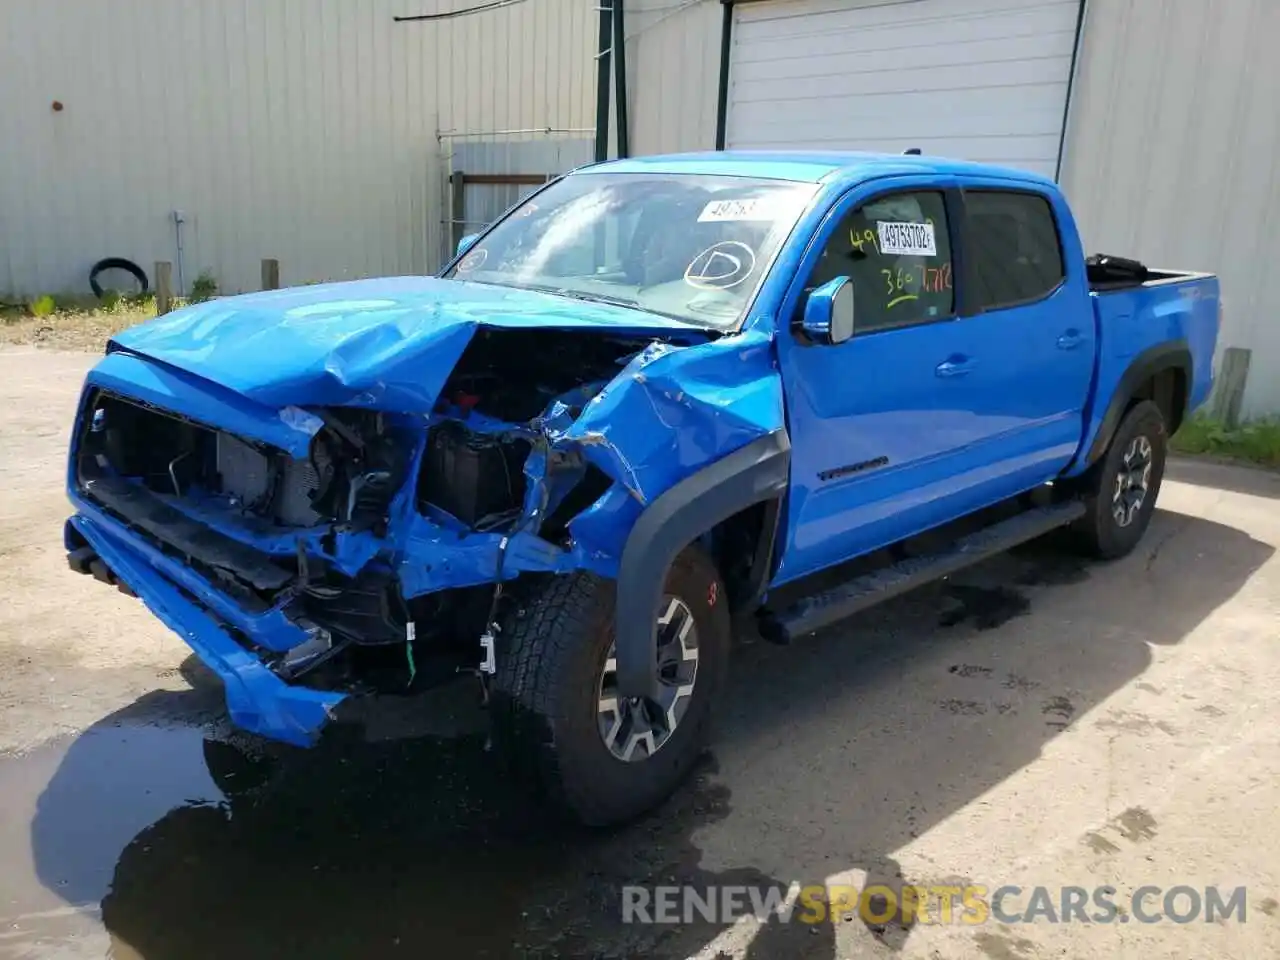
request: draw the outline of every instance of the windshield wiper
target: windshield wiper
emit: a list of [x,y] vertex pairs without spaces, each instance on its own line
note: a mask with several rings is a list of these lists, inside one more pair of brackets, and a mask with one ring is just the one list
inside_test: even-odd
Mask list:
[[637,308],[641,305],[638,300],[612,296],[605,294],[599,294],[546,284],[510,284],[516,288],[586,301],[597,302],[626,307]]
[[591,302],[598,302],[618,306],[636,308],[640,306],[638,300],[565,288],[555,288],[547,287],[542,289],[553,294]]
[[713,324],[704,324],[683,316],[641,306],[639,300],[594,293],[572,289],[540,284],[511,284],[494,282],[495,285],[543,293],[590,302],[595,302],[624,307],[638,309],[700,329],[722,330]]

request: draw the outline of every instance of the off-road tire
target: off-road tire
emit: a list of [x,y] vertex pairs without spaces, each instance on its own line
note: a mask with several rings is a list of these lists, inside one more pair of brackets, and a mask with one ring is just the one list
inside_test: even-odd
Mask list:
[[659,805],[687,776],[707,744],[713,709],[725,680],[731,636],[730,615],[717,569],[702,550],[689,546],[676,558],[667,574],[664,593],[681,599],[693,616],[698,639],[698,673],[686,712],[668,739],[653,755],[632,763],[618,759],[607,748],[597,726],[600,678],[614,638],[615,582],[584,572],[553,578],[508,618],[500,635],[498,662],[491,703],[495,745],[515,771],[561,814],[592,827],[629,821]]
[[[1072,526],[1078,544],[1086,553],[1101,559],[1116,559],[1131,552],[1144,535],[1153,514],[1165,469],[1168,437],[1165,419],[1158,405],[1150,400],[1141,400],[1132,405],[1122,419],[1104,456],[1085,477],[1083,491],[1087,513]],[[1117,521],[1114,511],[1117,479],[1125,468],[1124,458],[1136,441],[1144,437],[1150,445],[1151,468],[1144,499],[1126,526]]]

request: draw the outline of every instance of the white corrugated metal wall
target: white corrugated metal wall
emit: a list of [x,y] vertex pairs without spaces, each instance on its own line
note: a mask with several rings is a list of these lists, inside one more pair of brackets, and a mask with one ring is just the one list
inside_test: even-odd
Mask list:
[[919,0],[886,4],[883,0],[772,0],[735,5],[726,140],[728,148],[856,150],[899,152],[915,146],[930,154],[1011,166],[1052,176],[1056,170],[1080,4],[1078,0]]
[[631,153],[637,155],[714,149],[719,76],[722,11],[720,0],[626,0],[627,70]]
[[1227,316],[1218,346],[1250,347],[1253,358],[1243,408],[1250,414],[1280,411],[1280,287],[1272,277],[1280,249],[1280,63],[1274,44],[1280,36],[1280,5],[1273,0],[1088,0],[1069,118],[1063,181],[1090,250],[1132,255],[1163,267],[1212,270],[1221,276]]
[[471,133],[541,127],[591,129],[595,119],[595,60],[598,17],[593,0],[533,0],[446,21],[394,23],[395,15],[433,14],[477,5],[477,0],[3,0],[0,14],[0,294],[85,290],[89,266],[102,256],[128,256],[149,271],[155,260],[176,260],[173,210],[184,212],[185,281],[208,268],[226,291],[257,288],[261,257],[278,257],[284,282],[431,271],[440,264],[444,191],[439,129]]

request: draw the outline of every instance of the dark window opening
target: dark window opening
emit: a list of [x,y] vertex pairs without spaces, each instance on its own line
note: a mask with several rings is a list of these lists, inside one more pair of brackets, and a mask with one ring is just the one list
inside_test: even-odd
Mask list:
[[1060,241],[1051,207],[1046,198],[1028,193],[988,191],[966,192],[965,199],[968,221],[967,253],[971,267],[975,307],[984,311],[1030,302],[1046,297],[1063,282],[1065,273]]

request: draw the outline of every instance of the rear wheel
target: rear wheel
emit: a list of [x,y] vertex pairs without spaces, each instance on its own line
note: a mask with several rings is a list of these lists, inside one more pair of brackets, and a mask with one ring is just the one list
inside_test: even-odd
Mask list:
[[1077,522],[1075,529],[1087,551],[1103,559],[1117,558],[1130,552],[1140,540],[1150,522],[1163,477],[1167,453],[1167,436],[1164,418],[1160,409],[1153,401],[1143,400],[1131,407],[1122,420],[1103,459],[1095,466],[1086,483],[1086,515]]
[[725,678],[730,637],[729,617],[718,572],[702,550],[690,546],[670,567],[656,618],[659,691],[654,699],[619,696],[614,631],[614,583],[584,572],[553,579],[505,625],[493,700],[495,740],[516,769],[534,781],[544,794],[582,823],[598,826],[632,819],[663,801],[688,774],[708,741],[711,710]]

